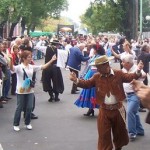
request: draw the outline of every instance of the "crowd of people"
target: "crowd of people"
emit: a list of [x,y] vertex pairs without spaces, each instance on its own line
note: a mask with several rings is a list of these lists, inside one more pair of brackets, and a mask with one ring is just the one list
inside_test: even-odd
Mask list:
[[[148,79],[150,56],[150,48],[149,39],[145,39],[141,42],[133,40],[129,41],[124,37],[118,36],[114,37],[104,36],[94,36],[90,35],[86,36],[80,35],[76,38],[70,37],[66,35],[65,37],[58,37],[60,38],[53,37],[50,39],[42,36],[38,38],[25,37],[21,38],[19,37],[12,41],[7,41],[5,40],[0,43],[0,70],[1,88],[0,109],[11,99],[10,93],[12,95],[16,95],[17,102],[17,106],[14,117],[13,127],[16,132],[20,130],[19,126],[22,111],[24,112],[24,116],[26,128],[32,130],[31,119],[37,118],[33,111],[35,107],[35,98],[33,90],[36,78],[36,72],[39,70],[43,70],[41,80],[43,87],[43,91],[48,92],[49,95],[48,102],[60,102],[59,94],[62,94],[64,90],[64,86],[62,74],[60,66],[70,71],[70,78],[73,82],[70,94],[79,94],[78,98],[74,103],[77,107],[88,108],[88,112],[84,114],[85,117],[94,116],[94,110],[95,108],[99,109],[98,121],[98,135],[99,133],[98,146],[98,150],[112,150],[114,145],[116,150],[121,150],[123,146],[127,145],[130,139],[131,141],[136,140],[136,137],[145,135],[144,129],[140,120],[139,112],[145,112],[146,108],[150,109],[150,101],[148,97],[150,94],[150,89],[148,86]],[[45,64],[40,66],[34,65],[34,60],[40,59],[45,58]],[[120,70],[112,69],[110,63],[120,63]],[[81,73],[80,73],[82,62],[85,62],[85,67]],[[126,111],[123,102],[127,102]],[[80,90],[76,87],[81,87],[82,91],[79,93]],[[112,142],[111,131],[114,139]]]

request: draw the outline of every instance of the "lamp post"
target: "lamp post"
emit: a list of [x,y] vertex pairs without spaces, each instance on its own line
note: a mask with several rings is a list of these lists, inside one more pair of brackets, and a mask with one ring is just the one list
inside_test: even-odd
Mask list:
[[143,10],[142,6],[143,4],[143,0],[140,0],[140,38],[142,38],[142,29],[143,27],[142,28],[143,18]]

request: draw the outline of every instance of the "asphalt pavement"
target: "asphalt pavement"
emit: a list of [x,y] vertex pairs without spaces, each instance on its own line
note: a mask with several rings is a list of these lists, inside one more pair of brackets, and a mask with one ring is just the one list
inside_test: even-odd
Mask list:
[[[88,109],[78,108],[74,105],[74,101],[78,98],[79,94],[70,94],[72,83],[69,79],[69,71],[62,69],[63,76],[65,88],[64,93],[60,95],[61,102],[51,102],[53,103],[48,102],[49,97],[47,93],[43,92],[42,88],[42,84],[40,80],[41,78],[41,72],[38,72],[37,76],[37,80],[35,89],[36,103],[36,107],[34,113],[39,116],[39,119],[32,121],[33,130],[30,131],[25,129],[24,121],[22,116],[20,127],[22,129],[18,132],[13,131],[13,120],[14,114],[16,107],[16,97],[11,95],[12,99],[8,103],[4,105],[4,108],[0,109],[0,150],[97,150],[97,141],[98,137],[97,128],[97,120],[98,110],[95,110],[95,117],[86,117],[82,115],[87,112]],[[150,150],[150,125],[145,123],[145,118],[147,113],[140,113],[141,120],[145,130],[145,137],[138,137],[134,142],[130,142],[127,146],[122,149],[125,150]],[[36,61],[36,64],[44,64],[44,59]],[[114,68],[118,68],[117,62],[116,64],[112,64]],[[82,68],[85,66],[83,64]]]

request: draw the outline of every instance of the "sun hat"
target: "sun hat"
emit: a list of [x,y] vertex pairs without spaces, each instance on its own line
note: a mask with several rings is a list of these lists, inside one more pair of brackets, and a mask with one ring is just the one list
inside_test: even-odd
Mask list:
[[104,64],[108,62],[114,58],[112,55],[112,57],[108,57],[105,55],[103,55],[95,59],[95,61],[89,65],[95,66]]

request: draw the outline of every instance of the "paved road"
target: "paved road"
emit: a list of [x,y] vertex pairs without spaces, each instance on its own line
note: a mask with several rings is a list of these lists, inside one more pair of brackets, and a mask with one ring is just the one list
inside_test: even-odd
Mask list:
[[[63,78],[64,76],[65,89],[64,94],[60,95],[61,101],[54,103],[50,103],[46,100],[48,100],[48,94],[42,91],[42,86],[40,82],[41,72],[38,73],[37,79],[37,83],[35,88],[36,102],[36,107],[35,112],[40,118],[32,121],[33,130],[29,131],[24,128],[23,119],[22,117],[21,122],[21,131],[17,133],[13,131],[13,118],[16,106],[16,100],[15,96],[5,105],[3,109],[0,109],[0,150],[78,150],[97,150],[97,138],[98,138],[96,121],[98,113],[98,110],[95,111],[95,117],[84,117],[83,114],[88,110],[86,109],[77,108],[74,104],[75,99],[78,97],[78,94],[70,95],[71,83],[68,78],[69,72],[62,68]],[[138,137],[136,141],[130,142],[128,146],[124,147],[124,150],[150,150],[150,129],[149,131],[150,126],[144,123],[144,118],[145,120],[146,113],[141,113],[141,119],[145,129],[146,133],[144,137]],[[36,62],[37,64],[41,64],[45,61],[41,60]],[[113,66],[117,67],[117,63]]]

